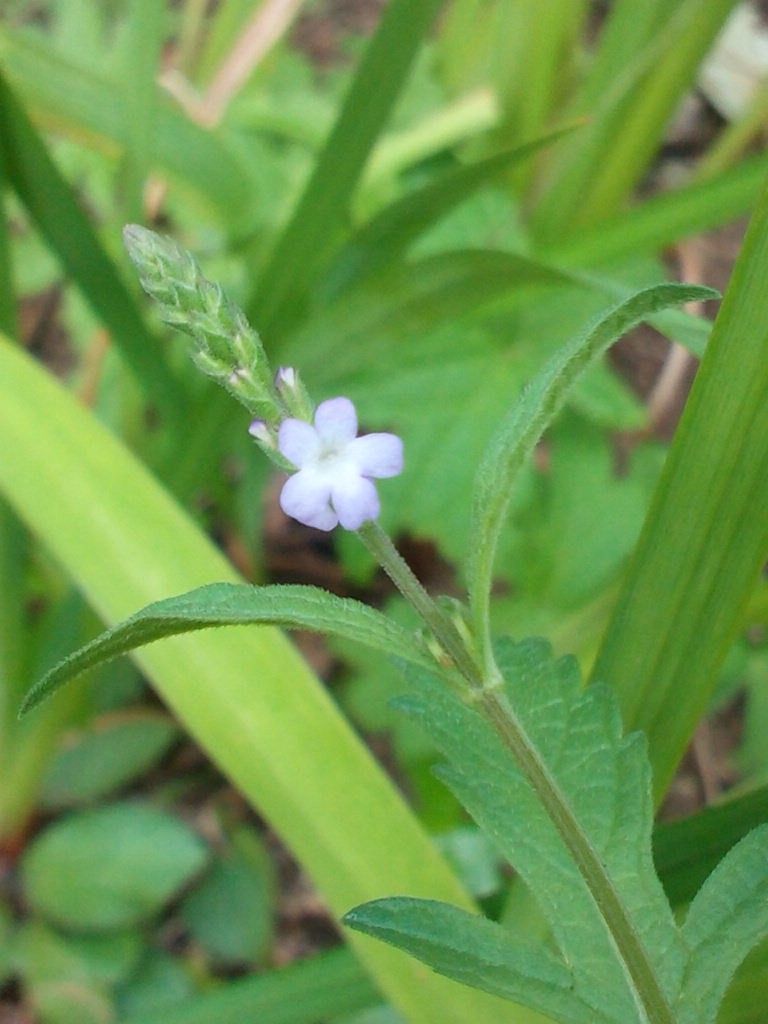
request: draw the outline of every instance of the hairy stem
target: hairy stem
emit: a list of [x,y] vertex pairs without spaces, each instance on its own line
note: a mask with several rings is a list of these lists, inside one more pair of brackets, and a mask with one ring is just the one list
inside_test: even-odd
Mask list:
[[479,669],[454,623],[429,595],[395,547],[390,538],[376,521],[369,521],[360,528],[358,536],[401,593],[423,619],[465,680],[473,687],[478,687]]
[[404,596],[424,620],[469,685],[463,694],[486,718],[509,751],[544,807],[579,871],[609,930],[641,1014],[649,1024],[675,1024],[675,1017],[631,918],[589,837],[581,827],[565,795],[551,774],[503,692],[503,680],[493,658],[484,657],[480,667],[452,621],[427,593],[397,551],[389,537],[376,522],[368,522],[358,531],[361,539]]

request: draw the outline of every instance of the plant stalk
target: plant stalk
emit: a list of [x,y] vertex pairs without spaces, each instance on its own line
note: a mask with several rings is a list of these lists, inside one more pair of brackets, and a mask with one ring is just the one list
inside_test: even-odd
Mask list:
[[582,829],[558,783],[551,775],[503,691],[503,679],[493,660],[481,669],[452,621],[427,593],[400,555],[389,537],[376,521],[366,523],[358,532],[360,538],[403,595],[424,620],[469,685],[461,695],[482,713],[514,758],[518,766],[538,797],[574,861],[613,938],[641,1013],[649,1024],[675,1024],[675,1015],[660,984],[640,938],[596,850]]

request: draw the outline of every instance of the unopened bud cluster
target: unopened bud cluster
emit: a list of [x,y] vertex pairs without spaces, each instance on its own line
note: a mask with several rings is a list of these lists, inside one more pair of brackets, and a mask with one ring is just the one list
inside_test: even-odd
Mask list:
[[379,499],[373,480],[398,475],[403,467],[403,445],[399,437],[388,433],[370,434],[358,437],[357,413],[350,399],[340,396],[315,406],[294,367],[281,367],[273,378],[261,341],[241,311],[218,286],[205,278],[192,255],[174,241],[134,224],[123,230],[127,250],[138,271],[143,289],[157,302],[163,320],[193,337],[192,358],[199,369],[228,390],[255,417],[249,428],[250,435],[273,462],[293,474],[284,484],[280,500],[284,512],[298,521],[322,530],[331,530],[338,524],[352,531],[379,517]]
[[238,306],[229,299],[220,286],[206,279],[193,256],[176,242],[137,225],[128,225],[124,231],[124,240],[130,257],[137,269],[142,287],[155,300],[164,321],[191,336],[195,343],[191,356],[198,368],[225,388],[253,414],[270,424],[277,424],[285,413],[285,408],[278,395],[261,341]]

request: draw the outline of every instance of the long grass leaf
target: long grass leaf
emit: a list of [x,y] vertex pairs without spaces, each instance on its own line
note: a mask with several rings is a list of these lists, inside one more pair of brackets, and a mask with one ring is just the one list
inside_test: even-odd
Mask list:
[[24,111],[4,79],[0,75],[0,146],[11,183],[48,244],[58,257],[66,273],[71,276],[112,335],[126,362],[147,394],[168,417],[175,418],[180,412],[183,394],[165,359],[162,347],[149,331],[134,301],[99,241],[88,219],[79,206],[68,184],[62,177]]
[[[9,79],[25,102],[48,125],[113,155],[119,155],[130,145],[131,131],[127,121],[124,98],[116,81],[74,64],[31,35],[11,32],[0,27],[0,57]],[[225,225],[234,232],[248,232],[254,201],[254,184],[246,165],[218,132],[205,130],[191,121],[169,101],[163,99],[156,110],[155,155],[158,166],[179,181],[193,188],[197,196],[214,207]]]
[[259,282],[258,290],[247,312],[267,335],[287,305],[301,296],[315,269],[346,222],[350,200],[372,149],[387,121],[426,33],[441,5],[440,0],[392,0],[385,10],[378,28],[363,57],[338,117],[328,137],[312,174]]
[[663,794],[702,713],[706,709],[723,660],[742,623],[743,612],[768,551],[768,301],[764,284],[768,273],[768,190],[764,190],[725,298],[608,629],[595,668],[595,677],[609,679],[618,691],[628,729],[643,728],[649,736],[657,796]]
[[[243,631],[237,640],[222,630],[171,639],[145,649],[136,657],[162,696],[231,780],[274,826],[314,880],[334,913],[340,915],[357,902],[399,890],[469,906],[468,897],[392,786],[339,713],[333,701],[286,638],[274,627]],[[0,433],[5,443],[0,465],[0,488],[73,578],[105,622],[114,622],[153,600],[215,581],[237,581],[232,568],[126,449],[33,362],[6,343],[0,346]],[[404,958],[366,943],[355,943],[361,958],[386,994],[408,1019],[425,1024],[466,1024],[467,1020],[524,1021],[519,1011],[444,982]]]

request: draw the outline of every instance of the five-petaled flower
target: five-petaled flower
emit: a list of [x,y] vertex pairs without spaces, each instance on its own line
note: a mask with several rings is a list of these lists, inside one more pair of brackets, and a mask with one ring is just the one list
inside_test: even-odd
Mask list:
[[367,521],[377,519],[380,509],[378,494],[371,478],[396,477],[403,469],[403,446],[400,438],[390,433],[375,433],[357,437],[357,417],[354,405],[348,398],[338,397],[321,403],[316,409],[313,426],[302,420],[290,418],[284,420],[279,429],[278,444],[281,454],[299,470],[284,483],[279,503],[286,514],[304,524],[329,532],[339,523],[348,530],[357,530]]

